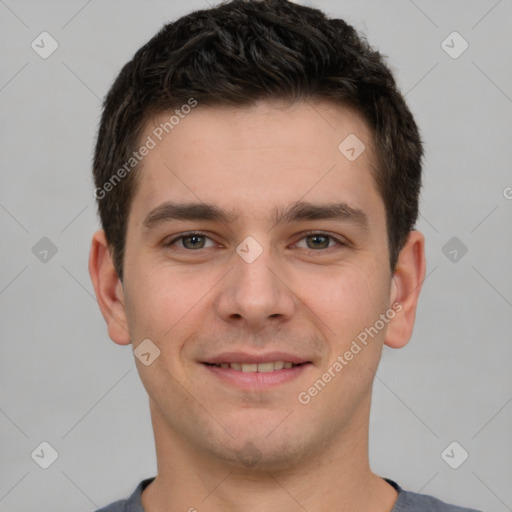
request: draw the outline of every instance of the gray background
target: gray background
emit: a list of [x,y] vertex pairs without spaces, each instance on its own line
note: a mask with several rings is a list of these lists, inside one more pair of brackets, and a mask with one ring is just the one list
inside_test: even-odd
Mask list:
[[[196,8],[208,7],[204,0],[185,1],[52,1],[0,0],[0,103],[2,123],[0,209],[1,246],[0,277],[1,350],[0,369],[0,512],[92,510],[131,493],[140,479],[155,475],[155,455],[146,394],[139,380],[130,346],[121,348],[109,340],[88,276],[87,259],[92,232],[98,228],[90,172],[92,151],[102,99],[123,63],[166,22]],[[426,235],[428,273],[420,301],[416,328],[410,344],[402,350],[385,349],[375,384],[370,437],[370,453],[373,470],[397,481],[405,488],[488,511],[512,510],[512,393],[511,360],[512,296],[511,249],[512,177],[509,154],[512,139],[511,0],[450,0],[336,1],[320,0],[310,3],[357,26],[388,59],[422,131],[426,153],[419,229]],[[43,60],[30,46],[42,31],[48,31],[60,46],[49,58]],[[45,440],[58,452],[58,459],[47,469],[40,468],[30,455]],[[450,468],[440,454],[454,440],[470,454],[458,469]],[[470,46],[458,59],[448,55],[440,43],[457,30]],[[31,248],[44,236],[53,241],[58,253],[45,255]],[[461,48],[461,41],[448,38],[452,53]],[[461,452],[457,447],[450,459],[457,461]],[[457,236],[459,248],[446,243]]]

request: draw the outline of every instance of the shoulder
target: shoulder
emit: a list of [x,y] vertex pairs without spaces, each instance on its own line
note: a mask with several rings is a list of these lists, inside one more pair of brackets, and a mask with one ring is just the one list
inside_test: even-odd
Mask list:
[[391,512],[482,512],[477,510],[453,505],[444,502],[432,496],[403,490],[396,483],[386,479],[399,493],[394,506]]
[[107,506],[97,510],[96,512],[127,512],[131,510],[130,508],[126,508],[128,501],[129,500],[122,500],[114,502]]
[[141,503],[141,496],[142,492],[146,486],[154,480],[154,477],[140,482],[129,498],[117,501],[110,504],[96,511],[97,512],[144,512]]
[[405,491],[401,492],[392,512],[473,512],[480,512],[476,510],[448,504],[432,496]]

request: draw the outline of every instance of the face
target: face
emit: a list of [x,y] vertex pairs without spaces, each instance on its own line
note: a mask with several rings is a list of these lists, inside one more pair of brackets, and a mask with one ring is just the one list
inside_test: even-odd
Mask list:
[[[128,220],[122,298],[130,339],[135,350],[144,339],[158,356],[147,366],[136,358],[138,371],[150,398],[153,421],[160,435],[203,455],[239,463],[257,463],[264,468],[279,468],[348,439],[367,421],[372,383],[387,331],[399,315],[388,313],[394,298],[387,243],[385,209],[372,174],[371,135],[363,119],[353,111],[329,104],[285,104],[263,102],[249,109],[197,107],[144,157]],[[169,115],[149,122],[143,140]],[[357,157],[361,141],[367,148]],[[203,209],[182,207],[203,204]],[[349,144],[339,145],[350,134]]]

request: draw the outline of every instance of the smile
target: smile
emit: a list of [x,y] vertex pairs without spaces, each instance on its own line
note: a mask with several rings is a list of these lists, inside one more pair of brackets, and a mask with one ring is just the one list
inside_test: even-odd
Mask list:
[[279,360],[274,361],[252,362],[211,362],[202,364],[203,368],[207,370],[210,376],[214,378],[216,382],[222,383],[230,388],[234,387],[244,391],[261,391],[274,389],[277,386],[292,382],[313,367],[311,362],[295,362]]
[[287,361],[270,361],[272,362],[254,363],[240,363],[242,362],[228,363],[227,362],[211,365],[218,368],[231,369],[248,373],[255,372],[266,373],[280,370],[285,369],[289,369],[295,366],[299,366],[301,364],[297,364]]

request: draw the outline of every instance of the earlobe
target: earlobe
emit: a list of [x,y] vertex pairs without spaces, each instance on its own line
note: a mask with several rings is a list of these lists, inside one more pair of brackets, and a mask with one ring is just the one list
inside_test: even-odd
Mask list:
[[395,316],[388,326],[385,339],[385,344],[393,348],[401,348],[407,344],[412,335],[419,296],[425,276],[425,266],[424,237],[421,232],[415,230],[410,233],[406,243],[400,253],[391,285],[390,305],[395,311]]
[[109,336],[116,343],[122,345],[126,345],[130,343],[130,339],[125,308],[125,303],[123,286],[118,276],[113,264],[108,244],[103,230],[99,230],[93,236],[89,259],[89,272],[94,287],[97,300],[102,314],[107,324]]

